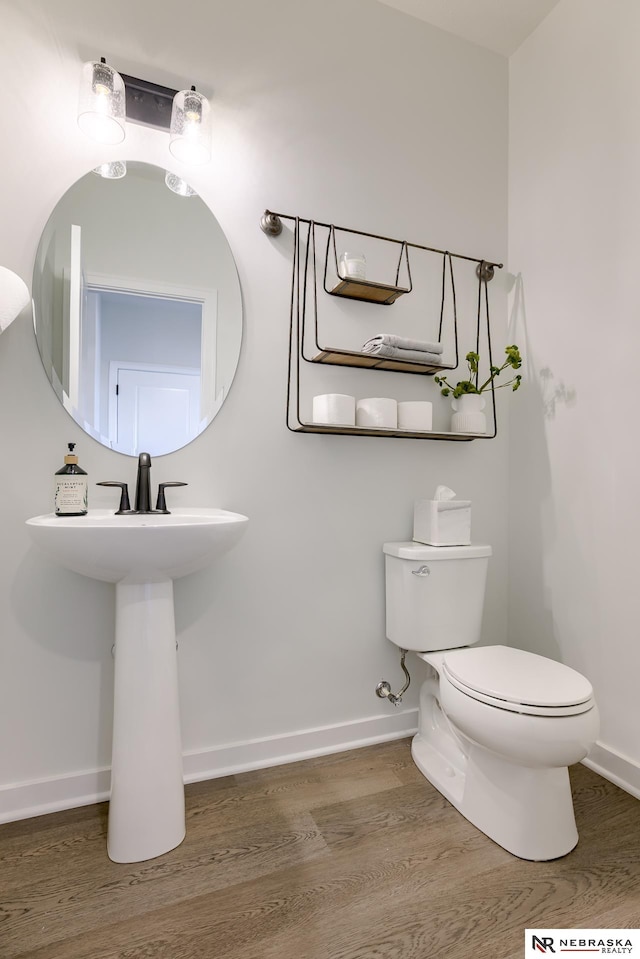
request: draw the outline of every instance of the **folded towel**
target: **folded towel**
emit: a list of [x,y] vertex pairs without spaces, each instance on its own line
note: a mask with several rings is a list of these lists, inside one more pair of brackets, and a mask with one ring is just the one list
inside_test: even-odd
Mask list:
[[442,355],[432,352],[404,349],[380,344],[376,344],[366,352],[370,355],[374,355],[383,358],[388,358],[429,365],[442,366]]
[[382,333],[375,336],[367,341],[362,348],[362,352],[377,352],[374,347],[380,345],[402,349],[422,351],[426,352],[439,354],[443,352],[443,348],[441,344],[437,342],[422,341],[403,337],[395,335]]

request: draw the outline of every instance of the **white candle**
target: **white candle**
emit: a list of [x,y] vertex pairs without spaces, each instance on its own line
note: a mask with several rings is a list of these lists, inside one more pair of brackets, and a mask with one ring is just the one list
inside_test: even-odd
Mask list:
[[358,279],[366,279],[366,259],[363,253],[355,253],[343,252],[340,258],[340,269],[343,277]]

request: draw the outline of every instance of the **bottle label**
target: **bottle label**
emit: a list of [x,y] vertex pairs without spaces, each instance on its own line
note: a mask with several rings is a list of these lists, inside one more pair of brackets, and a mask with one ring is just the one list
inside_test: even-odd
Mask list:
[[55,512],[57,515],[87,513],[88,495],[88,486],[86,476],[65,476],[55,476]]

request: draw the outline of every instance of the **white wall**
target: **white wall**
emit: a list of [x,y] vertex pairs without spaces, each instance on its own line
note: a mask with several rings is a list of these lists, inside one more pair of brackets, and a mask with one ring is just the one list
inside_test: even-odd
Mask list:
[[[504,642],[506,634],[507,459],[504,416],[498,440],[461,443],[291,434],[284,426],[291,234],[269,240],[257,225],[265,207],[497,260],[506,254],[507,65],[505,59],[367,0],[184,1],[180,7],[113,0],[108,7],[71,0],[1,3],[0,74],[12,110],[0,181],[0,261],[29,279],[40,234],[53,207],[68,186],[98,162],[117,156],[166,164],[166,136],[130,124],[123,150],[97,148],[77,130],[75,112],[80,63],[103,54],[121,71],[178,87],[193,83],[214,98],[213,162],[190,179],[225,229],[236,259],[243,293],[245,328],[239,369],[228,399],[212,426],[186,449],[154,461],[152,481],[187,480],[190,486],[174,492],[175,504],[214,505],[246,513],[251,521],[244,542],[214,567],[175,584],[186,774],[196,776],[235,765],[397,733],[414,725],[420,665],[411,663],[416,679],[400,715],[373,696],[380,677],[400,681],[397,652],[384,637],[383,541],[410,538],[413,501],[445,483],[473,501],[474,537],[494,545],[485,617],[485,640]],[[92,774],[110,763],[113,588],[53,567],[30,546],[23,519],[52,509],[52,473],[61,466],[66,440],[74,440],[90,480],[134,478],[135,461],[106,450],[80,432],[58,403],[44,374],[27,314],[0,341],[0,431],[4,451],[0,563],[0,776],[6,807],[25,815],[28,805],[69,802],[105,789],[106,777]],[[439,418],[448,415],[430,380],[414,377],[328,368],[322,386],[366,395],[433,396]],[[503,275],[492,284],[495,344],[505,344],[506,296]],[[472,347],[473,308],[462,316],[462,353]],[[91,506],[111,504],[110,492],[90,485]],[[375,325],[394,327],[393,306],[379,308]]]
[[640,331],[638,299],[640,168],[640,77],[637,54],[640,8],[635,0],[618,0],[605,4],[590,0],[563,0],[510,62],[510,169],[509,266],[516,280],[513,305],[513,336],[524,342],[528,359],[522,402],[512,404],[510,447],[510,640],[517,645],[550,655],[581,670],[593,681],[602,714],[601,739],[591,758],[612,778],[619,777],[640,795],[640,700],[636,691],[640,665],[637,543],[640,539],[640,461],[635,420],[624,411],[635,408]]

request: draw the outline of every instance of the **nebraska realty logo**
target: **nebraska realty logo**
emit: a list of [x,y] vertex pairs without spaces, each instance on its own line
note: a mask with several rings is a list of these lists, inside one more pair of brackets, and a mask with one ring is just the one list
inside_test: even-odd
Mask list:
[[640,959],[640,930],[636,929],[584,930],[558,929],[527,929],[525,935],[525,959],[532,957],[551,956],[567,953],[571,953],[576,956],[589,954],[635,956]]

